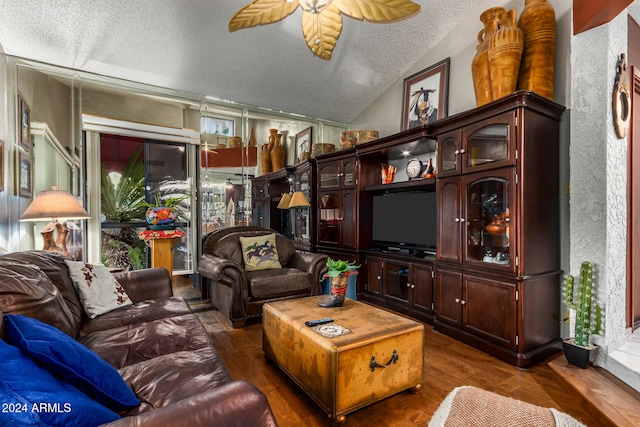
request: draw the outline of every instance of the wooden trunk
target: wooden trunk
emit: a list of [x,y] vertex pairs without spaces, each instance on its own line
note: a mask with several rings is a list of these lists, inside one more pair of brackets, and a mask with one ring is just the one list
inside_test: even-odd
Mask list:
[[[334,421],[343,422],[346,414],[407,389],[420,390],[423,379],[424,326],[420,323],[347,298],[343,307],[327,309],[316,306],[319,296],[264,304],[263,313],[263,348],[266,356],[272,360],[304,390]],[[334,318],[334,324],[349,329],[350,333],[327,339],[311,328],[305,325],[305,321],[328,317]]]

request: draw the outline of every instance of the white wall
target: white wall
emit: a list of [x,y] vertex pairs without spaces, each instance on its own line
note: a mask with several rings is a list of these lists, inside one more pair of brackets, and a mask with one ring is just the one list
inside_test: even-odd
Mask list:
[[[524,7],[524,0],[486,0],[476,7],[471,9],[457,27],[423,57],[417,58],[414,66],[400,79],[394,83],[373,103],[351,123],[351,129],[374,129],[379,131],[381,137],[393,134],[401,130],[402,103],[404,79],[448,57],[451,58],[450,67],[449,100],[448,112],[449,116],[475,107],[475,96],[471,72],[471,63],[476,51],[478,33],[484,28],[479,18],[482,12],[492,7],[502,6],[507,9],[517,9],[518,17]],[[567,0],[550,0],[556,13],[557,33],[555,77],[555,101],[563,105],[568,106],[570,96],[569,92],[570,72],[571,2]]]
[[[606,354],[611,352],[625,342],[630,332],[626,327],[626,284],[627,204],[627,138],[618,139],[614,129],[611,97],[616,73],[616,65],[620,55],[627,52],[627,13],[622,13],[609,23],[572,37],[572,73],[571,170],[571,272],[578,272],[581,261],[588,260],[593,261],[596,268],[599,299],[605,305],[604,336],[597,342],[605,348],[599,353],[597,363],[604,366]],[[640,19],[640,3],[636,0],[627,11],[636,19]]]

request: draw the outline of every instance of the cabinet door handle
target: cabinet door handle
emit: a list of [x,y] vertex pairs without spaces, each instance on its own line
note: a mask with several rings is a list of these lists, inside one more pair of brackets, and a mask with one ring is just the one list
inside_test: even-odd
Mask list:
[[456,155],[460,154],[460,151],[456,149],[454,152],[455,156]]
[[343,221],[344,220],[343,217],[340,217],[336,219],[339,221]]
[[465,149],[461,149],[460,152],[460,154],[464,154],[466,152]]
[[466,221],[465,218],[460,218],[460,222],[463,223]]
[[409,288],[411,287],[411,284],[409,283],[408,282],[406,286],[408,287],[406,288]]
[[457,218],[457,217],[453,220],[457,223],[460,222],[460,218]]
[[455,301],[456,303],[460,303],[461,300],[458,298],[456,298]]
[[415,285],[412,284],[411,287],[411,289],[415,289]]
[[466,301],[465,300],[461,300],[460,302],[462,305],[466,304]]
[[377,280],[380,280],[381,278],[381,276],[377,276]]

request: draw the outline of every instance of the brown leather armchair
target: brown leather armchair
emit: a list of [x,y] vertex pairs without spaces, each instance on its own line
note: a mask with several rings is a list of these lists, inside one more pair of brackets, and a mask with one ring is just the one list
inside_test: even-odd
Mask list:
[[[247,319],[261,317],[264,302],[305,297],[321,294],[321,280],[327,269],[326,265],[327,255],[296,250],[291,240],[271,229],[252,226],[240,226],[217,229],[203,238],[203,254],[197,267],[203,278],[203,286],[208,287],[212,304],[228,317],[233,327],[243,327]],[[265,235],[275,232],[277,250],[282,269],[246,271],[239,238]]]

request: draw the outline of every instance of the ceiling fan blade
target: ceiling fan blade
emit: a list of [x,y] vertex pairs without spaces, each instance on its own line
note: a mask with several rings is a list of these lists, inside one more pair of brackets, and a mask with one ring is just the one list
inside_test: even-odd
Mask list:
[[264,25],[279,21],[292,13],[298,6],[298,2],[285,2],[281,0],[255,0],[253,3],[243,8],[234,15],[229,22],[228,29],[231,32],[241,29]]
[[332,4],[336,7],[344,14],[356,19],[372,21],[390,21],[406,17],[420,10],[420,5],[408,0],[333,0]]
[[332,52],[341,33],[342,27],[342,18],[339,10],[331,4],[320,13],[303,12],[302,23],[302,30],[308,46],[315,55],[323,59],[331,59]]

